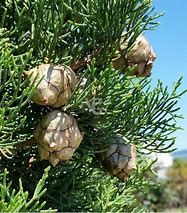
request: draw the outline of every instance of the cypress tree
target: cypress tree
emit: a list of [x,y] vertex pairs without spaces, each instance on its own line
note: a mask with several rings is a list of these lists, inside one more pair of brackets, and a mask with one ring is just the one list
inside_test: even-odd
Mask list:
[[35,0],[5,0],[0,3],[0,164],[1,191],[0,211],[4,212],[37,211],[45,210],[50,211],[96,211],[100,212],[111,211],[145,211],[138,194],[154,184],[148,178],[147,174],[152,171],[153,163],[145,156],[153,152],[171,152],[175,141],[174,132],[180,128],[177,124],[178,118],[182,118],[178,111],[178,101],[185,91],[178,90],[182,79],[173,84],[171,91],[159,81],[153,89],[149,76],[156,56],[151,46],[142,34],[156,28],[158,24],[157,19],[163,14],[154,12],[151,0]]

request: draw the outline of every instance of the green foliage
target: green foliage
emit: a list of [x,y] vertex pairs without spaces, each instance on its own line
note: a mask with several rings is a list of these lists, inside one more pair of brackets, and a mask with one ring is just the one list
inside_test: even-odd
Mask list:
[[126,139],[137,145],[138,151],[142,153],[159,152],[167,152],[172,151],[172,146],[176,138],[172,136],[172,133],[179,129],[176,123],[177,118],[183,118],[177,113],[179,109],[176,105],[184,92],[178,92],[182,79],[180,79],[174,84],[171,92],[168,91],[168,87],[163,87],[161,81],[159,81],[154,89],[150,89],[150,80],[144,79],[135,79],[122,74],[121,75],[110,66],[106,68],[97,68],[94,66],[90,66],[85,72],[84,76],[87,80],[84,90],[78,89],[75,93],[66,109],[72,111],[76,114],[80,114],[86,111],[86,117],[80,115],[79,121],[86,138],[86,140],[90,141],[94,148],[93,150],[97,150],[106,145],[110,139],[116,134],[121,134],[126,137]]
[[[58,208],[58,211],[63,212],[91,211],[98,212],[114,211],[117,212],[125,211],[132,212],[130,211],[140,212],[144,210],[144,208],[141,204],[137,195],[152,186],[152,182],[146,178],[146,173],[151,172],[151,167],[153,163],[145,159],[138,160],[137,169],[129,178],[127,181],[120,181],[116,178],[114,178],[102,170],[99,163],[94,156],[90,157],[77,153],[70,162],[63,162],[57,167],[51,169],[46,184],[47,191],[45,197],[46,207]],[[28,167],[28,160],[29,156],[34,156],[34,150],[27,149],[31,152],[27,156],[25,151],[21,150],[15,155],[13,159],[9,160],[8,168],[12,168],[9,175],[11,179],[14,178],[13,187],[18,188],[19,177],[22,177],[24,189],[28,190],[32,195],[34,192],[34,186],[41,177],[41,171],[49,164],[45,161],[39,162],[35,162]],[[6,158],[2,159],[2,167],[6,162]],[[24,159],[24,163],[20,164],[19,160],[20,158]],[[15,169],[19,165],[19,170]]]
[[0,31],[0,38],[2,42],[0,44],[0,51],[1,49],[0,56],[0,100],[1,98],[0,106],[0,147],[2,152],[4,153],[3,150],[7,148],[11,148],[13,144],[15,144],[26,140],[26,135],[19,132],[26,120],[26,115],[22,114],[21,111],[29,101],[35,88],[33,84],[29,86],[28,85],[29,76],[24,82],[23,79],[23,73],[27,65],[29,59],[31,58],[32,50],[25,54],[24,55],[14,56],[12,52],[15,49],[9,38],[6,38],[10,33],[1,28]]
[[[155,21],[161,14],[154,13],[151,0],[57,0],[53,1],[47,0],[4,0],[0,6],[0,151],[3,155],[0,162],[1,174],[7,167],[12,185],[6,184],[6,171],[4,174],[0,201],[2,211],[40,211],[44,204],[42,196],[46,191],[42,189],[47,175],[47,169],[40,182],[44,169],[48,166],[48,162],[38,160],[37,147],[23,148],[20,145],[32,137],[33,132],[41,117],[52,109],[34,104],[30,100],[35,87],[32,85],[28,86],[30,76],[25,79],[23,72],[41,63],[63,63],[72,67],[76,66],[77,75],[82,79],[86,77],[87,81],[84,89],[76,88],[69,104],[60,109],[73,115],[76,119],[80,128],[84,134],[84,139],[70,162],[63,162],[57,167],[51,169],[46,184],[47,190],[45,198],[47,207],[57,208],[62,211],[142,211],[138,192],[142,192],[153,185],[144,176],[151,168],[151,164],[140,160],[142,155],[138,154],[138,170],[126,181],[122,182],[106,174],[102,169],[96,153],[103,151],[109,143],[115,143],[110,139],[118,133],[126,137],[130,142],[135,144],[139,153],[162,152],[170,151],[175,139],[171,134],[178,129],[177,118],[182,118],[178,113],[177,103],[183,93],[177,91],[181,83],[181,79],[174,85],[171,92],[164,88],[160,80],[154,89],[150,89],[150,82],[146,79],[135,79],[118,70],[112,69],[111,62],[114,57],[122,39],[129,42],[126,51],[132,46],[135,40],[142,32],[155,28],[159,24]],[[94,59],[90,66],[86,66],[85,60]],[[13,148],[11,154],[8,148]],[[9,153],[12,158],[7,159]],[[23,189],[29,191],[24,193]]]
[[11,31],[11,39],[18,47],[15,54],[21,54],[27,52],[33,47],[35,55],[34,60],[39,62],[45,59],[57,63],[71,63],[89,54],[99,48],[103,49],[100,53],[99,58],[103,61],[110,59],[119,44],[119,40],[124,29],[126,32],[125,40],[132,35],[131,44],[142,31],[155,27],[157,23],[153,21],[160,15],[158,14],[150,15],[151,11],[151,1],[139,0],[128,1],[120,0],[99,0],[95,1],[89,0],[78,0],[74,1],[70,0],[60,0],[56,1],[44,0],[36,0],[32,1],[24,0],[7,0],[1,3],[0,12],[1,16],[0,20],[1,26]]
[[[106,212],[110,211],[113,212],[117,212],[128,211],[126,212],[136,211],[140,212],[144,210],[139,203],[136,197],[136,193],[142,190],[150,185],[150,182],[144,179],[142,174],[150,169],[150,164],[146,165],[146,166],[139,162],[139,166],[136,172],[129,178],[127,182],[120,182],[115,178],[108,176],[102,172],[97,169],[90,169],[86,166],[79,170],[78,177],[74,178],[74,185],[69,185],[67,189],[65,190],[63,185],[58,186],[62,189],[61,194],[61,199],[60,203],[61,211],[85,211],[102,212]],[[79,185],[80,181],[81,178],[81,186]]]
[[[154,21],[159,15],[157,14],[151,15],[151,1],[144,1],[140,0],[136,1],[93,1],[73,1],[69,0],[51,1],[38,0],[30,1],[26,0],[22,1],[18,0],[6,0],[1,3],[0,8],[0,49],[2,50],[0,54],[0,77],[1,83],[0,94],[1,100],[0,115],[0,147],[2,151],[10,147],[14,144],[22,142],[31,137],[32,133],[31,129],[36,126],[42,111],[47,111],[39,106],[28,103],[34,89],[32,85],[30,87],[26,87],[28,80],[24,82],[23,75],[24,70],[46,61],[50,62],[71,64],[76,62],[78,59],[82,59],[95,51],[100,51],[95,56],[99,64],[106,64],[106,61],[111,61],[116,49],[118,48],[121,37],[122,31],[127,31],[123,39],[126,40],[130,37],[129,47],[133,43],[136,38],[142,31],[156,26],[158,24]],[[121,24],[114,24],[117,22]]]
[[[44,202],[41,203],[39,200],[45,193],[47,188],[43,189],[45,181],[46,180],[48,176],[48,172],[50,168],[49,166],[45,171],[43,176],[42,177],[42,178],[38,183],[36,187],[33,195],[31,199],[28,199],[28,191],[24,192],[21,179],[19,179],[19,192],[18,190],[17,194],[15,189],[11,189],[11,182],[7,183],[7,177],[8,171],[5,169],[3,174],[1,178],[2,183],[0,185],[1,192],[0,197],[1,197],[0,206],[0,211],[3,212],[38,212],[44,207],[46,203]],[[52,212],[51,208],[46,212]]]

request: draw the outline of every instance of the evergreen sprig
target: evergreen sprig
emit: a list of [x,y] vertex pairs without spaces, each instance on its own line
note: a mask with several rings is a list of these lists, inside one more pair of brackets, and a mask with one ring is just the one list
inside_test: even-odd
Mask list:
[[[150,80],[144,79],[134,79],[116,71],[110,66],[106,68],[97,68],[94,66],[90,66],[84,76],[86,80],[84,89],[78,89],[74,94],[69,105],[66,106],[67,110],[74,111],[80,116],[80,125],[82,125],[82,130],[89,139],[96,150],[107,144],[115,134],[120,134],[126,137],[131,142],[137,145],[139,152],[143,153],[158,152],[167,152],[172,151],[172,146],[175,142],[175,138],[172,133],[181,128],[177,124],[177,120],[182,117],[178,112],[180,108],[176,105],[181,97],[186,91],[178,92],[182,79],[180,79],[174,84],[171,93],[166,86],[165,88],[159,80],[157,86],[153,89],[149,88]],[[87,116],[82,116],[84,114]]]
[[26,116],[20,112],[30,100],[31,97],[36,86],[34,83],[32,85],[28,86],[30,76],[24,81],[23,79],[25,70],[29,59],[31,58],[32,50],[24,55],[14,56],[12,53],[16,47],[14,47],[6,37],[8,32],[1,30],[0,33],[1,41],[7,41],[5,42],[1,42],[0,47],[1,50],[0,55],[0,101],[1,99],[0,106],[0,149],[4,155],[5,154],[4,149],[11,148],[15,144],[25,140],[25,135],[19,134],[19,131],[22,127],[25,122]]
[[116,212],[129,212],[133,211],[136,212],[140,212],[144,210],[139,202],[138,197],[138,192],[143,192],[145,188],[150,187],[153,183],[145,178],[145,173],[151,173],[151,167],[153,162],[145,159],[143,160],[139,160],[137,169],[133,175],[125,182],[120,181],[105,173],[101,169],[95,168],[99,166],[93,164],[92,160],[84,157],[85,156],[79,156],[84,160],[77,162],[72,162],[69,164],[65,164],[61,167],[54,169],[49,180],[50,184],[48,188],[48,205],[58,205],[60,211],[78,211],[105,212],[109,211]]
[[159,24],[155,21],[161,14],[156,13],[154,14],[152,10],[152,4],[150,0],[132,0],[134,1],[114,0],[74,0],[60,0],[56,1],[44,0],[36,0],[32,1],[24,0],[5,0],[0,7],[0,14],[3,14],[0,18],[0,24],[2,28],[6,28],[12,32],[10,38],[13,44],[20,46],[15,51],[16,54],[22,54],[28,52],[32,47],[35,57],[33,63],[39,63],[45,61],[56,63],[64,63],[68,64],[75,63],[77,59],[81,59],[88,55],[94,51],[100,49],[99,57],[95,56],[101,63],[111,60],[115,53],[115,51],[119,46],[119,42],[122,32],[125,31],[124,41],[131,37],[129,44],[130,46],[135,41],[136,37],[144,31],[155,27]]
[[[19,190],[17,193],[16,190],[11,188],[11,182],[7,183],[7,176],[8,172],[5,168],[4,172],[1,177],[2,181],[0,185],[0,198],[1,196],[0,205],[0,211],[3,212],[40,212],[44,207],[46,203],[47,202],[40,202],[40,198],[45,194],[47,189],[43,189],[44,187],[45,182],[48,176],[48,174],[50,167],[46,168],[42,177],[38,183],[36,187],[33,195],[31,199],[29,201],[28,196],[28,191],[24,192],[21,179],[19,179]],[[48,209],[47,213],[48,212],[55,212],[51,210],[53,209]]]

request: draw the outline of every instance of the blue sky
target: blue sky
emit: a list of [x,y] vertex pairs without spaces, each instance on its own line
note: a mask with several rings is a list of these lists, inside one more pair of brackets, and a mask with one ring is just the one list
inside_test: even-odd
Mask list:
[[[152,75],[153,83],[159,79],[161,79],[165,86],[166,85],[171,86],[173,82],[183,75],[183,83],[181,89],[187,89],[187,0],[154,0],[153,3],[155,10],[161,12],[165,11],[165,15],[158,19],[160,23],[156,30],[147,32],[145,34],[152,46],[154,50],[157,54],[157,58],[154,64],[154,67],[152,71]],[[176,146],[178,150],[187,149],[187,94],[185,94],[179,104],[181,108],[181,112],[185,118],[181,121],[179,123],[184,130],[176,132],[175,134],[177,137]]]

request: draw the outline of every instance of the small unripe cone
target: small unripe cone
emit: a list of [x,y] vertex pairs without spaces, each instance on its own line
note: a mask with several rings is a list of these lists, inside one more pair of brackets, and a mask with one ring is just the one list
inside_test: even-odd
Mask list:
[[121,69],[129,67],[133,67],[135,66],[133,74],[139,77],[145,77],[150,76],[152,67],[153,67],[153,63],[156,58],[156,55],[153,50],[149,43],[143,35],[142,35],[138,37],[137,38],[132,48],[124,55],[123,56],[122,51],[126,49],[128,45],[128,42],[123,43],[121,44],[119,52],[117,52],[121,55],[118,58],[113,60],[113,67],[116,69]]
[[124,145],[125,141],[122,136],[117,135],[115,139],[117,144],[114,144],[109,147],[107,151],[103,152],[101,155],[102,162],[105,169],[112,175],[124,180],[125,179],[136,169],[136,149],[134,144],[129,144],[131,143]]
[[[60,107],[66,104],[69,100],[71,96],[72,92],[75,87],[76,83],[76,78],[75,74],[71,68],[65,65],[58,65],[60,66],[49,64],[42,64],[38,66],[25,73],[27,75],[31,74],[30,83],[33,83],[36,78],[36,84],[41,80],[41,81],[38,85],[34,92],[33,96],[32,97],[32,101],[40,105],[53,107],[56,108]],[[42,77],[43,77],[42,81],[41,79]]]
[[68,160],[72,157],[74,152],[78,147],[83,139],[83,135],[81,133],[79,129],[76,121],[73,117],[66,114],[60,111],[56,110],[53,111],[48,113],[41,121],[37,127],[34,133],[34,137],[35,137],[37,141],[38,149],[41,160],[49,160],[52,165],[55,166],[62,160]]

